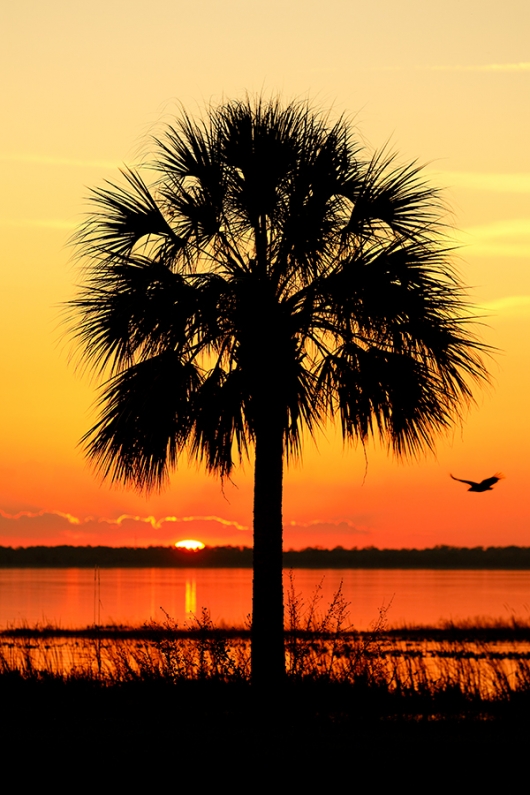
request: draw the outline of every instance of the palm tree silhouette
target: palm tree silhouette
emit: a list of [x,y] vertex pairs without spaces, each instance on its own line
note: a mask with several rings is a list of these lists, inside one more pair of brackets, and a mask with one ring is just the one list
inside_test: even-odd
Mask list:
[[364,443],[377,434],[400,456],[432,448],[435,435],[460,419],[461,407],[472,400],[471,383],[487,378],[481,346],[469,328],[463,289],[450,263],[451,251],[444,242],[439,194],[425,183],[416,164],[401,166],[386,150],[367,158],[345,118],[333,124],[306,104],[247,98],[210,109],[202,121],[183,113],[154,140],[153,178],[149,186],[137,170],[124,170],[122,185],[110,183],[92,192],[93,211],[75,237],[80,255],[87,261],[78,297],[70,305],[70,319],[85,362],[105,377],[100,398],[100,418],[81,441],[102,476],[143,489],[161,488],[184,451],[203,461],[209,471],[228,477],[237,461],[254,450],[254,563],[252,641],[252,676],[255,683],[276,682],[284,676],[282,561],[282,483],[284,462],[300,453],[303,428],[313,434],[331,417],[339,420],[344,438]]

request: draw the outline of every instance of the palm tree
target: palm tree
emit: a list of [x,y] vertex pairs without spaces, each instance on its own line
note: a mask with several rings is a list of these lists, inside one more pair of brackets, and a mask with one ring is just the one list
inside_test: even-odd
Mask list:
[[123,184],[109,184],[92,192],[93,211],[74,239],[87,264],[78,296],[70,305],[71,322],[85,362],[106,378],[101,390],[99,420],[83,439],[86,451],[102,476],[147,490],[161,487],[184,451],[204,462],[208,471],[229,477],[235,463],[254,449],[254,565],[252,639],[252,674],[254,683],[276,682],[284,676],[282,561],[282,480],[284,463],[300,452],[303,429],[314,435],[329,417],[340,418],[343,438],[365,444],[372,435],[380,435],[399,456],[431,448],[436,434],[452,426],[472,399],[471,385],[488,377],[481,356],[484,350],[470,329],[463,289],[450,263],[451,251],[444,241],[439,194],[424,182],[416,164],[402,166],[386,151],[367,158],[345,118],[333,124],[306,104],[261,99],[230,102],[212,109],[198,122],[184,112],[155,139],[150,184],[135,170],[123,170]]

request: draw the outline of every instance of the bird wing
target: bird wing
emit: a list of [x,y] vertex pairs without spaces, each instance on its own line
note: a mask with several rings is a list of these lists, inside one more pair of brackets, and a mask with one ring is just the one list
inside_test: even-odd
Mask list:
[[480,485],[483,486],[491,486],[498,482],[501,479],[505,477],[500,473],[496,473],[495,475],[489,478],[483,480]]
[[456,481],[465,483],[471,486],[477,486],[478,484],[476,482],[468,480],[460,479],[455,477],[451,474],[450,473],[450,477]]

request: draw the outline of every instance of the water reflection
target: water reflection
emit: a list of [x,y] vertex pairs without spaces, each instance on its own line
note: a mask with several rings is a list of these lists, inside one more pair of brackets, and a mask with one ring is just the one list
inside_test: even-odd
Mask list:
[[93,622],[95,626],[101,626],[101,612],[102,608],[101,595],[101,578],[100,571],[99,567],[95,567],[94,574],[94,620]]
[[186,614],[194,616],[197,612],[197,590],[195,577],[187,579],[185,585],[185,605],[184,609]]
[[[363,685],[403,696],[450,694],[453,704],[456,693],[469,701],[480,699],[510,700],[516,692],[530,692],[530,646],[527,629],[525,639],[479,641],[446,639],[401,640],[384,633],[314,635],[310,636],[286,635],[286,664],[289,677],[352,684],[361,681]],[[197,633],[176,636],[169,623],[134,631],[96,629],[69,635],[68,631],[12,633],[0,636],[0,669],[5,673],[17,671],[27,678],[39,679],[42,674],[46,676],[86,677],[111,684],[135,681],[176,681],[213,678],[218,681],[248,681],[250,666],[250,651],[248,633],[241,636]]]
[[[251,591],[252,573],[250,569],[154,569],[0,569],[0,628],[16,625],[50,624],[74,628],[114,623],[138,626],[149,620],[162,621],[166,613],[180,625],[187,623],[205,607],[209,610],[214,623],[245,627],[251,610]],[[349,604],[351,624],[358,630],[366,630],[378,616],[380,608],[392,601],[387,617],[389,626],[408,624],[437,624],[441,619],[459,621],[478,617],[506,620],[513,615],[528,619],[530,599],[530,571],[345,570],[294,570],[294,591],[308,605],[318,590],[317,610],[325,611],[342,581],[344,598]],[[286,572],[286,593],[290,584]]]

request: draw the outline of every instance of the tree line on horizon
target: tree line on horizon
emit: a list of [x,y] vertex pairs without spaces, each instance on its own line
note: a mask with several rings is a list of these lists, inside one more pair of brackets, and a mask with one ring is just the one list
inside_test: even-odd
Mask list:
[[[202,550],[192,551],[160,546],[143,547],[75,546],[0,547],[0,568],[146,568],[252,568],[252,549],[248,547],[206,547]],[[311,548],[283,551],[283,568],[340,569],[374,569],[378,568],[431,569],[504,569],[509,570],[530,569],[530,547],[509,546],[505,547],[457,547],[441,545],[426,549],[381,549],[374,547],[345,549],[339,546],[332,549]]]

